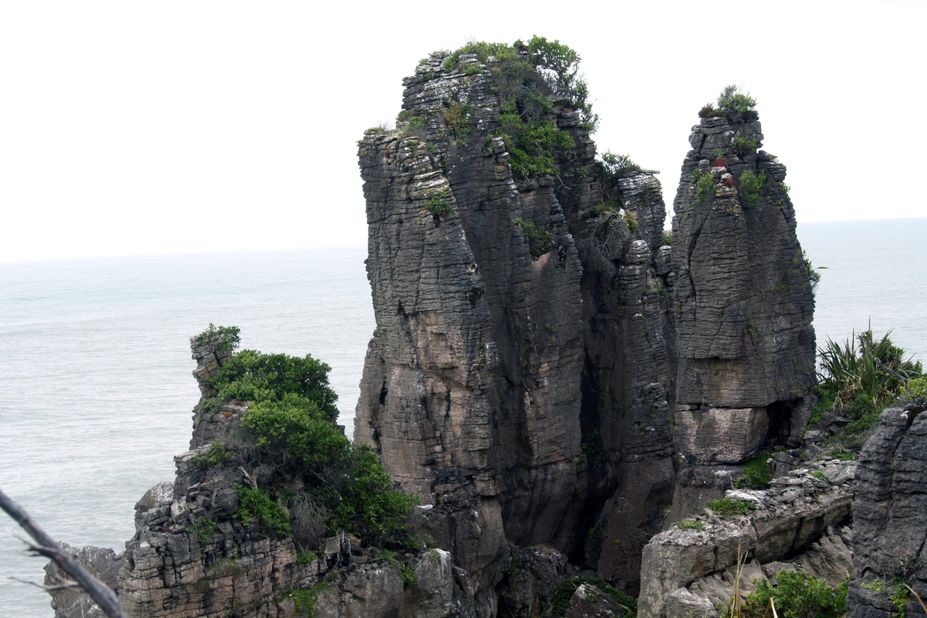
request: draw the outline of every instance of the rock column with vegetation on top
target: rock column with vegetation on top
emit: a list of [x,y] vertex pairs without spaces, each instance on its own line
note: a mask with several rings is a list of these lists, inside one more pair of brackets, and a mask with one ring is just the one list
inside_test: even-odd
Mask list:
[[[74,554],[115,588],[126,614],[140,618],[293,618],[305,616],[467,616],[473,603],[464,581],[442,549],[425,550],[411,529],[412,498],[397,491],[371,451],[352,445],[336,426],[335,394],[327,385],[328,367],[309,356],[301,358],[245,350],[236,354],[238,328],[213,326],[190,342],[198,366],[194,373],[203,396],[195,410],[192,450],[177,457],[176,480],[155,485],[136,505],[136,533],[121,556],[87,547]],[[64,589],[51,591],[57,618],[101,615],[86,597]],[[63,575],[53,565],[48,568],[47,585],[59,584]]]
[[667,399],[666,302],[671,276],[662,227],[665,211],[658,181],[625,158],[609,155],[598,161],[589,135],[595,121],[576,71],[578,57],[567,47],[538,38],[513,45],[472,44],[452,54],[438,53],[426,58],[405,82],[403,108],[394,131],[370,129],[358,146],[369,228],[368,275],[371,283],[377,327],[368,349],[356,419],[355,439],[374,446],[391,474],[447,518],[434,536],[472,576],[486,615],[494,611],[493,587],[506,579],[509,545],[551,544],[577,563],[602,568],[625,589],[635,590],[640,549],[672,494],[672,446]]
[[815,381],[815,341],[812,323],[814,304],[812,284],[816,276],[805,257],[795,234],[795,215],[785,182],[786,168],[776,157],[760,149],[763,137],[753,99],[730,86],[720,96],[717,109],[706,105],[689,139],[692,148],[683,163],[679,187],[674,204],[672,257],[676,278],[674,305],[677,350],[675,432],[681,454],[694,464],[738,464],[750,458],[767,442],[798,445],[809,415],[808,396]]

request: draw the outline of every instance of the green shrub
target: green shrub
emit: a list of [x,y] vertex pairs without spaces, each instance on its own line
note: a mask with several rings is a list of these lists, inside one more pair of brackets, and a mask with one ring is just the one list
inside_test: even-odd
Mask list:
[[206,451],[192,458],[192,462],[201,469],[205,470],[207,469],[221,467],[230,453],[226,445],[220,442],[212,442]]
[[[479,42],[471,42],[450,54],[444,63],[445,70],[450,71],[459,66],[461,56],[474,53],[493,75],[501,113],[498,127],[493,135],[503,138],[508,152],[513,173],[522,177],[559,174],[555,153],[559,150],[572,148],[576,145],[568,132],[559,130],[552,120],[553,99],[565,99],[580,113],[581,123],[588,132],[594,131],[598,118],[592,111],[586,84],[578,75],[579,56],[575,51],[558,42],[535,36],[526,43],[519,40],[513,45]],[[446,116],[445,120],[450,128],[461,138],[462,124]],[[468,65],[463,71],[468,74],[481,71]]]
[[758,143],[756,139],[741,137],[737,137],[733,139],[732,147],[734,152],[741,156],[752,153],[756,150]]
[[855,450],[861,447],[862,439],[876,423],[882,408],[896,401],[899,396],[903,396],[905,386],[911,381],[923,376],[922,363],[904,359],[904,350],[894,345],[888,332],[878,341],[870,328],[858,334],[854,333],[842,345],[830,339],[818,351],[821,370],[821,381],[817,392],[821,400],[832,401],[835,408],[844,412],[852,420],[838,440],[844,445]]
[[[849,583],[849,577],[836,587],[832,589],[825,581],[816,579],[798,571],[783,570],[776,575],[778,585],[774,586],[765,580],[758,582],[756,591],[747,596],[741,606],[740,618],[761,618],[772,615],[770,608],[770,599],[774,599],[777,615],[781,618],[840,618],[846,614],[846,599]],[[722,617],[731,616],[728,610]]]
[[450,195],[446,189],[442,189],[430,195],[426,198],[424,207],[427,212],[438,218],[446,218],[454,210],[450,200]]
[[519,227],[524,235],[529,245],[529,251],[533,260],[537,260],[540,256],[549,251],[556,245],[552,234],[538,228],[533,221],[516,218],[514,221],[515,225]]
[[455,103],[450,103],[443,111],[443,117],[446,125],[450,131],[452,131],[456,139],[462,140],[469,136],[471,129],[469,119],[470,114],[473,112],[473,106],[465,104]]
[[705,527],[703,522],[699,520],[682,520],[675,523],[676,527],[680,529],[692,529],[700,531],[703,531]]
[[719,96],[717,101],[718,111],[728,119],[731,123],[750,122],[757,119],[757,115],[754,109],[757,102],[749,94],[740,92],[739,87],[734,85],[728,85]]
[[271,533],[278,537],[285,537],[291,535],[292,531],[288,514],[284,508],[270,497],[265,490],[257,489],[243,486],[239,488],[240,505],[236,517],[240,519],[245,526],[250,526],[256,522],[264,533]]
[[756,175],[749,169],[742,172],[740,178],[740,186],[742,202],[744,207],[748,208],[756,206],[759,200],[761,193],[765,186],[767,178],[765,172],[761,171]]
[[283,354],[264,354],[251,350],[243,350],[231,358],[208,383],[216,394],[207,401],[211,409],[217,409],[225,401],[231,399],[254,402],[279,400],[288,394],[294,394],[313,402],[324,416],[333,421],[338,419],[337,394],[329,386],[327,377],[331,367],[307,355],[304,359]]
[[[280,354],[272,355],[246,350],[230,358],[209,384],[217,394],[211,400],[216,407],[228,399],[248,401],[249,405],[238,426],[233,429],[231,441],[221,459],[221,464],[243,465],[255,472],[249,483],[260,483],[260,488],[243,487],[239,490],[240,506],[237,516],[245,523],[258,522],[265,533],[293,537],[298,544],[313,547],[321,533],[348,530],[371,544],[403,543],[408,535],[408,517],[417,499],[397,489],[376,456],[369,448],[352,444],[334,423],[337,416],[336,397],[328,383],[328,366],[308,356],[300,358]],[[220,447],[210,447],[204,463],[219,461]]]
[[199,347],[210,344],[218,351],[225,352],[230,352],[236,350],[240,342],[240,330],[237,326],[223,327],[222,326],[216,327],[211,322],[206,330],[192,338],[191,341],[195,346]]
[[290,594],[294,601],[296,611],[300,613],[306,612],[307,618],[314,618],[316,614],[315,605],[320,595],[331,588],[330,584],[324,581],[321,581],[316,583],[309,588],[302,588],[293,590]]
[[751,501],[734,500],[726,497],[721,499],[713,501],[709,501],[706,506],[716,514],[724,519],[727,519],[735,515],[746,515],[749,511],[752,505]]
[[706,206],[710,206],[714,197],[715,191],[715,180],[712,172],[706,171],[707,172],[697,173],[696,192],[694,201],[696,205]]
[[216,519],[208,517],[198,517],[190,529],[195,533],[200,546],[208,543],[217,529],[218,523]]
[[810,258],[808,258],[804,250],[802,250],[802,256],[805,268],[806,268],[813,293],[821,279],[821,273],[814,267]]
[[634,162],[628,155],[620,154],[616,154],[610,151],[606,151],[602,156],[602,164],[605,171],[608,176],[615,176],[624,174],[633,171],[637,171],[641,169],[639,165]]

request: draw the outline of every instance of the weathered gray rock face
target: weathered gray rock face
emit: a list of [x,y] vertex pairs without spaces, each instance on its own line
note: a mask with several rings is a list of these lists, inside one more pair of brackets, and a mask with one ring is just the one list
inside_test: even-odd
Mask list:
[[[66,543],[60,543],[61,547],[83,565],[92,575],[112,589],[116,589],[124,556],[118,555],[111,549],[92,547],[74,548]],[[106,614],[81,588],[67,587],[50,591],[52,598],[52,607],[55,611],[55,616],[59,618],[105,618]],[[46,572],[44,585],[53,587],[72,579],[53,562],[49,562],[44,568]]]
[[745,594],[753,590],[752,579],[771,578],[782,568],[799,569],[813,577],[825,579],[832,585],[839,583],[852,568],[847,541],[849,531],[840,527],[849,520],[853,495],[853,464],[836,460],[813,463],[817,476],[810,474],[812,468],[794,469],[790,474],[773,480],[770,489],[761,491],[728,491],[727,498],[752,502],[750,515],[725,518],[709,513],[689,520],[701,522],[702,529],[672,527],[654,537],[644,549],[638,614],[643,618],[671,618],[688,615],[689,609],[697,616],[731,598],[738,554],[747,554],[746,566],[741,578]]
[[774,156],[757,149],[763,138],[758,120],[735,122],[721,116],[705,118],[693,129],[674,205],[672,258],[675,271],[674,308],[677,353],[675,427],[681,453],[697,463],[738,463],[750,458],[768,438],[797,444],[810,411],[805,400],[814,382],[815,343],[812,322],[814,304],[808,269],[796,236],[794,211],[784,182],[786,169]]
[[[433,54],[405,83],[403,114],[416,120],[416,130],[401,124],[397,133],[367,132],[358,149],[369,225],[368,271],[378,325],[368,351],[356,418],[355,439],[375,446],[391,474],[448,515],[448,543],[458,564],[479,578],[473,584],[487,614],[493,612],[492,586],[498,582],[507,543],[523,546],[547,542],[582,563],[605,565],[610,577],[634,587],[639,552],[655,517],[671,499],[673,471],[666,384],[667,370],[665,299],[670,267],[666,250],[657,268],[665,209],[653,174],[631,170],[609,176],[594,159],[595,148],[574,111],[555,101],[550,119],[575,145],[557,154],[560,177],[515,178],[502,138],[494,137],[500,118],[498,85],[489,69],[444,70],[444,54]],[[549,237],[549,244],[532,252],[532,227]],[[440,203],[447,207],[445,214],[434,214]],[[478,61],[464,56],[461,67]],[[596,208],[609,199],[614,207]]]
[[927,599],[927,496],[924,489],[927,485],[927,416],[918,411],[889,408],[882,413],[876,432],[866,443],[860,455],[857,476],[857,491],[853,506],[854,530],[854,564],[860,577],[851,583],[847,601],[848,616],[852,618],[886,618],[897,615],[898,607],[888,598],[900,589],[906,616],[921,616],[923,611],[913,595],[904,595],[903,585],[911,586],[923,599]]

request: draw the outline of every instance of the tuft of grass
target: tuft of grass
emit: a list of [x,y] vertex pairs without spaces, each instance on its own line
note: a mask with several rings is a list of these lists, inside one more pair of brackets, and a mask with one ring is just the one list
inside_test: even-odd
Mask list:
[[721,499],[713,501],[709,501],[706,506],[713,512],[724,519],[727,519],[736,515],[746,515],[749,511],[752,505],[751,501],[734,500],[726,497]]
[[758,489],[763,489],[767,488],[772,478],[772,471],[768,463],[771,454],[767,452],[763,452],[746,463],[743,474],[735,481],[735,488]]
[[704,531],[705,527],[704,522],[697,520],[683,520],[675,523],[676,527],[680,529],[692,529],[700,531]]

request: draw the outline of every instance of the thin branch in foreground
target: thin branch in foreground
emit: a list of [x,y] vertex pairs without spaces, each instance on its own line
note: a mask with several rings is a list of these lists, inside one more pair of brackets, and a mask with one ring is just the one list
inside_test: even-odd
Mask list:
[[28,543],[30,550],[50,558],[80,586],[84,589],[99,606],[104,613],[111,618],[129,618],[122,609],[114,591],[94,576],[81,564],[60,548],[57,542],[40,527],[24,509],[0,490],[0,507],[37,542],[37,546]]
[[70,580],[65,580],[61,583],[56,585],[46,585],[12,576],[10,576],[9,579],[37,587],[47,592],[80,586],[77,582]]

